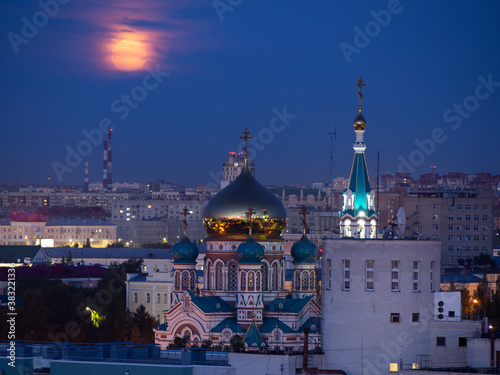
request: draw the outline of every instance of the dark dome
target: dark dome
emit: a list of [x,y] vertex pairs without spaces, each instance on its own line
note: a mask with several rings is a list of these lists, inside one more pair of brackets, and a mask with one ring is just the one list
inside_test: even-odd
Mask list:
[[317,258],[318,252],[316,245],[309,240],[305,234],[303,234],[302,238],[292,246],[291,250],[291,254],[293,258],[293,263],[314,263],[316,258]]
[[174,258],[174,263],[195,263],[199,253],[197,246],[193,243],[184,235],[182,239],[173,246],[171,252],[173,260]]
[[237,253],[240,263],[261,263],[261,261],[264,256],[264,250],[263,246],[257,243],[253,237],[251,233],[247,238],[246,242],[242,243],[238,246]]
[[252,234],[257,240],[272,239],[279,239],[282,232],[286,226],[286,211],[279,198],[261,185],[251,174],[245,165],[240,175],[230,184],[211,199],[204,210],[203,217],[204,226],[209,238],[220,238],[245,239],[248,234],[248,221],[246,213],[251,205],[255,213],[252,217]]
[[354,124],[355,130],[364,130],[366,125],[366,122],[362,114],[361,109],[359,109],[359,111],[358,115],[354,121]]

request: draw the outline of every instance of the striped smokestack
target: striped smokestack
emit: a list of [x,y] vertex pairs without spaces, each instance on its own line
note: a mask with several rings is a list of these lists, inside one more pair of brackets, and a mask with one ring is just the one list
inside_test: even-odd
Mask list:
[[88,158],[86,158],[85,161],[84,179],[83,191],[86,193],[89,191],[88,178]]
[[107,150],[107,141],[104,141],[103,144],[104,151],[103,156],[103,189],[105,192],[108,188],[107,179],[107,155],[108,157]]
[[112,129],[108,129],[108,139],[107,150],[108,148],[107,156],[108,154],[107,163],[107,175],[108,173],[107,179],[107,183],[109,187],[110,190],[112,190],[112,154],[111,149],[112,141],[111,143],[112,137]]

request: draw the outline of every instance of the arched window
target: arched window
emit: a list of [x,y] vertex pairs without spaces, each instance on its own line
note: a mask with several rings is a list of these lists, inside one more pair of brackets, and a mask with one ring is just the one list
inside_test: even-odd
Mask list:
[[259,291],[261,290],[261,273],[262,272],[258,271],[256,273],[256,280],[255,284],[256,286],[256,290]]
[[221,290],[223,289],[223,276],[222,267],[222,263],[218,262],[216,266],[216,289]]
[[274,263],[272,267],[272,285],[271,289],[273,290],[277,290],[278,288],[278,267],[277,263]]
[[248,277],[248,290],[250,291],[254,291],[254,272],[249,272]]
[[243,270],[243,272],[241,272],[241,282],[240,286],[242,291],[246,290],[246,274]]
[[297,271],[295,273],[295,288],[296,290],[300,290],[301,289],[300,286],[301,276],[300,278],[300,273],[301,272]]
[[189,275],[187,271],[184,271],[182,274],[182,290],[186,290],[189,289]]
[[302,276],[302,286],[303,290],[307,290],[308,288],[309,274],[307,271],[303,271]]
[[190,289],[194,291],[196,288],[196,271],[191,271],[190,285]]
[[174,283],[174,288],[177,290],[181,289],[180,288],[180,273],[181,272],[177,271],[175,273],[174,280],[175,278]]
[[211,275],[211,262],[209,261],[207,261],[206,276],[205,285],[207,289],[210,289],[211,287],[211,281],[210,283]]
[[268,267],[266,263],[265,262],[262,266],[262,289],[263,291],[267,291],[268,289]]
[[232,262],[229,268],[228,281],[229,290],[236,291],[237,289],[237,264]]
[[312,291],[315,287],[315,273],[314,271],[310,271],[309,286]]

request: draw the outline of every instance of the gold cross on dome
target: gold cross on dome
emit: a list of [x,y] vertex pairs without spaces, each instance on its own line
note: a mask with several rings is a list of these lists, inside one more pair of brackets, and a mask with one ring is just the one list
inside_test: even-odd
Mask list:
[[365,86],[366,86],[363,82],[361,76],[355,85],[359,87],[358,96],[359,94],[359,104],[361,107],[361,100],[363,95],[362,94],[362,87]]
[[249,136],[249,132],[246,127],[244,133],[243,131],[243,136],[240,136],[240,139],[244,139],[245,145],[243,148],[243,149],[245,153],[245,158],[249,156],[248,155],[247,143],[249,139],[251,139],[253,138]]
[[307,207],[303,206],[300,212],[300,215],[304,216],[303,217],[302,221],[303,225],[303,229],[304,233],[305,233],[307,225],[306,221],[306,217],[310,212],[305,208]]
[[188,233],[187,232],[187,227],[188,223],[187,220],[187,216],[191,214],[190,213],[186,205],[182,211],[181,210],[181,215],[185,216],[184,217],[183,224],[184,222],[184,234]]

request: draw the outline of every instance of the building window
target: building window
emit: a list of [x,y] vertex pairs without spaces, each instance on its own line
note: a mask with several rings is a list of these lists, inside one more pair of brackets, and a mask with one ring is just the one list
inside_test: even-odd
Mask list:
[[446,338],[444,337],[437,337],[436,340],[436,345],[439,346],[445,346],[446,344]]
[[457,215],[457,221],[462,221],[462,216],[461,215]]
[[449,225],[448,230],[453,230],[454,229],[453,225]]
[[156,303],[159,304],[161,303],[161,297],[160,293],[157,293],[156,298]]
[[488,206],[487,205],[483,205],[483,211],[487,211],[488,210]]
[[448,258],[448,262],[451,263],[453,263],[454,259],[454,257],[453,256],[449,256]]
[[482,219],[483,221],[487,221],[488,219],[487,215],[483,215]]
[[465,210],[469,211],[470,209],[470,205],[468,204],[465,205]]
[[448,317],[452,318],[455,317],[455,311],[449,311],[448,313]]
[[457,252],[461,252],[462,251],[462,247],[461,246],[457,246],[456,250]]
[[474,246],[473,250],[475,251],[473,252],[479,252],[479,246]]
[[414,261],[413,264],[413,291],[415,292],[419,292],[419,263],[418,261]]
[[400,291],[399,287],[399,283],[400,273],[399,275],[400,262],[398,261],[392,261],[391,264],[391,291],[396,292]]
[[449,215],[449,217],[448,215],[449,221],[453,221],[454,220],[454,216],[453,215]]
[[467,337],[459,337],[459,347],[466,347],[467,345]]
[[436,214],[433,215],[433,220],[436,221],[438,220],[438,215]]
[[391,313],[390,316],[390,322],[395,323],[399,323],[400,321],[400,314],[398,313]]
[[457,241],[461,241],[462,237],[461,235],[457,235],[456,238]]
[[474,210],[477,211],[479,210],[479,205],[474,205]]
[[437,210],[438,208],[438,204],[433,204],[433,210]]
[[474,215],[474,221],[479,221],[479,215]]
[[438,224],[433,224],[433,230],[438,230]]
[[419,322],[419,313],[412,313],[412,322]]
[[390,363],[390,372],[398,372],[399,370],[399,364],[396,362],[392,363]]
[[350,289],[350,260],[343,260],[343,290],[345,291],[349,291]]
[[151,297],[150,293],[148,293],[150,292],[146,293],[146,303],[150,303]]
[[374,291],[374,260],[367,260],[366,263],[366,291]]
[[466,221],[470,221],[470,215],[466,215],[465,218]]
[[448,250],[449,252],[453,252],[454,251],[454,247],[450,245],[449,247],[448,245]]
[[166,304],[167,304],[168,300],[168,294],[166,293],[164,294],[163,295],[163,303]]
[[457,205],[457,210],[462,210],[462,205],[460,204]]
[[139,293],[135,292],[133,294],[133,303],[137,303],[138,299],[138,294]]

